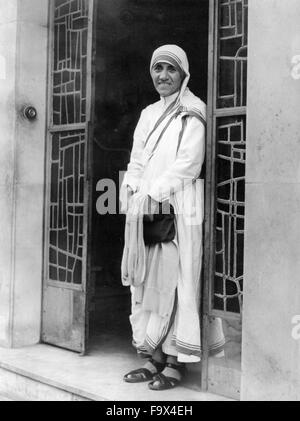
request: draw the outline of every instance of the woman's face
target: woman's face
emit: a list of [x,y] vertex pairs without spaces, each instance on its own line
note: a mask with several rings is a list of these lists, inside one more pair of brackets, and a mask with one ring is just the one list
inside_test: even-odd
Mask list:
[[151,71],[151,74],[155,89],[156,89],[160,96],[165,97],[169,96],[180,90],[181,85],[183,77],[180,71],[172,65],[167,63],[160,62],[154,65]]

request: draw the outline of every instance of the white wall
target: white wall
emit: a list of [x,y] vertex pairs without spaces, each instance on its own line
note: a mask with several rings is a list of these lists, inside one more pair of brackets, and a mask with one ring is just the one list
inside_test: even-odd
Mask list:
[[[6,63],[6,75],[0,79],[0,145],[1,149],[0,160],[0,328],[0,345],[17,347],[38,342],[40,334],[41,302],[43,210],[45,132],[46,116],[47,37],[48,29],[48,0],[0,0],[0,53]],[[38,110],[38,119],[31,123],[22,117],[22,110],[25,105],[32,105]]]
[[12,284],[11,280],[13,275],[11,266],[12,242],[12,227],[13,173],[15,122],[15,62],[17,30],[16,24],[17,16],[17,1],[12,1],[8,3],[4,0],[0,0],[0,54],[1,60],[0,83],[0,182],[0,290],[0,343],[8,345],[11,319],[10,308],[10,298],[12,291]]
[[245,249],[245,291],[243,323],[242,376],[242,400],[300,400],[300,341],[292,338],[292,317],[300,312],[300,80],[292,76],[292,58],[300,53],[300,0],[250,0],[249,5],[249,54],[247,162],[246,173],[246,226]]

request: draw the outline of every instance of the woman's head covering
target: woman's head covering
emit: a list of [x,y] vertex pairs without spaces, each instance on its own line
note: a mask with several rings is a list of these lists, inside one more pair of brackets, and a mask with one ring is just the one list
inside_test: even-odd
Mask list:
[[185,76],[182,82],[181,88],[180,90],[179,99],[182,97],[187,87],[190,78],[189,67],[187,56],[184,50],[178,46],[169,44],[170,45],[165,45],[160,47],[155,50],[152,56],[150,67],[150,73],[152,69],[157,63],[162,62],[167,63],[172,65],[183,72]]
[[188,58],[184,50],[176,45],[168,44],[170,45],[163,45],[155,50],[152,56],[150,67],[150,73],[152,70],[153,66],[160,62],[168,63],[172,65],[183,72],[185,76],[183,80],[175,106],[180,106],[181,115],[194,115],[201,120],[205,125],[206,115],[206,107],[204,103],[190,91],[187,87],[190,78]]

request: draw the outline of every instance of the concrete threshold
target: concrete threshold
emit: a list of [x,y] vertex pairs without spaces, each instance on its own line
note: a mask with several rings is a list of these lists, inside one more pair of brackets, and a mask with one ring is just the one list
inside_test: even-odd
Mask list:
[[224,397],[191,389],[186,383],[174,389],[158,393],[148,389],[147,383],[133,384],[127,384],[122,380],[124,373],[141,366],[141,362],[136,356],[128,343],[119,339],[117,345],[112,343],[109,337],[101,336],[96,339],[87,356],[81,356],[70,351],[43,344],[17,349],[8,349],[0,348],[0,395],[7,396],[18,396],[23,398],[17,400],[46,401],[79,400],[102,401],[224,401],[231,400]]

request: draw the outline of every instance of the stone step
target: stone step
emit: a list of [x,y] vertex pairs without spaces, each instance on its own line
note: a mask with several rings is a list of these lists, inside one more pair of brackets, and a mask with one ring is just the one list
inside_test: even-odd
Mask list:
[[0,401],[24,401],[26,400],[21,397],[10,393],[8,393],[4,391],[0,391]]
[[199,390],[199,373],[195,372],[187,377],[182,384],[174,389],[168,390],[163,393],[149,392],[147,383],[143,384],[131,384],[130,388],[123,380],[124,373],[139,367],[141,362],[137,357],[128,339],[118,338],[107,335],[100,335],[91,342],[88,354],[83,357],[76,353],[44,344],[16,349],[8,349],[0,348],[0,394],[7,397],[16,396],[28,401],[154,401],[215,401],[220,400],[225,401],[229,399]]
[[11,401],[15,400],[9,397],[7,397],[4,395],[0,395],[0,401]]
[[67,388],[65,390],[50,384],[44,379],[31,378],[8,369],[0,368],[0,401],[88,401],[93,400],[79,394],[75,393]]

